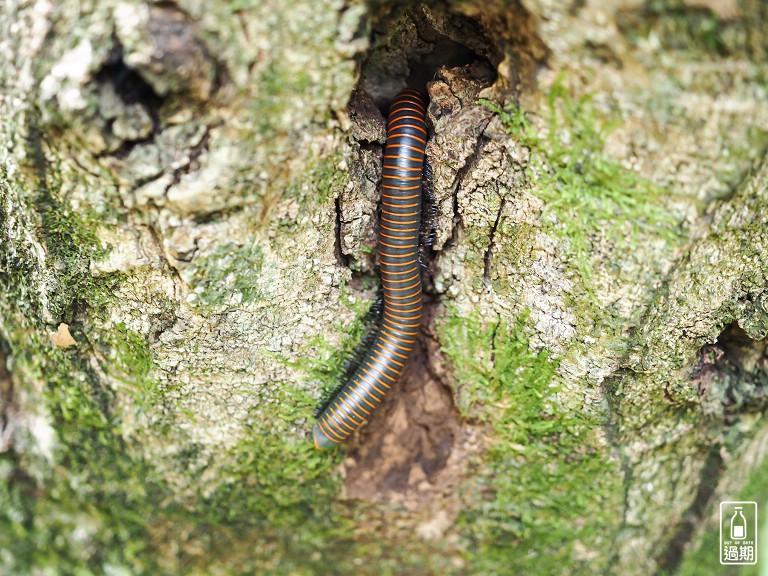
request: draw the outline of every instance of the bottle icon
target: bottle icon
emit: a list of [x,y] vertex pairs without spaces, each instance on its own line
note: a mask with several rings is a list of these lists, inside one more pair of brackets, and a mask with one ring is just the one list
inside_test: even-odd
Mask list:
[[737,506],[730,522],[730,531],[732,540],[739,540],[747,538],[746,528],[747,526],[746,519],[741,511],[742,507]]

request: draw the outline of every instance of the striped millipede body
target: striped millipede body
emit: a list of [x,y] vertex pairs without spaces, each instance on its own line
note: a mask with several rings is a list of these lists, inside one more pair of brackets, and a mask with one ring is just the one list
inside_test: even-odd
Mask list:
[[388,119],[387,139],[383,160],[381,195],[381,213],[378,246],[379,265],[383,289],[383,310],[376,338],[351,377],[318,417],[313,432],[315,448],[326,449],[344,441],[368,419],[400,376],[414,347],[422,315],[422,291],[419,252],[422,199],[422,183],[427,135],[426,124],[426,96],[421,90],[407,89],[398,94],[392,105]]

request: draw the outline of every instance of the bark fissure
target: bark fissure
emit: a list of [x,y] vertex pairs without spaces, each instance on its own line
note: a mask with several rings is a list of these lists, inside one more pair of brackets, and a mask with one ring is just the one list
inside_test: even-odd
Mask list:
[[342,246],[342,216],[341,201],[340,197],[336,197],[334,201],[335,213],[335,220],[334,231],[335,235],[334,246],[334,254],[339,265],[346,268],[349,266],[349,256],[343,253]]
[[483,277],[484,285],[488,286],[490,279],[491,264],[493,247],[494,247],[494,238],[499,225],[506,202],[506,197],[502,196],[495,220],[489,234],[489,243],[483,257],[484,266],[483,271]]
[[13,450],[14,422],[14,414],[16,410],[14,399],[14,388],[10,373],[7,367],[7,360],[4,351],[0,348],[0,454]]
[[466,160],[463,166],[457,171],[452,192],[452,223],[451,234],[442,247],[441,251],[446,251],[454,247],[458,241],[459,236],[459,232],[463,225],[459,202],[459,193],[462,183],[474,167],[476,162],[480,156],[482,147],[489,139],[485,135],[480,134],[475,143],[473,150]]
[[[140,105],[150,118],[152,123],[151,129],[147,135],[143,137],[124,139],[116,149],[106,150],[94,156],[98,159],[112,157],[125,160],[136,146],[153,142],[162,129],[162,122],[160,116],[160,110],[163,100],[141,76],[138,72],[126,65],[123,56],[123,49],[117,37],[112,36],[113,45],[112,52],[107,61],[95,75],[93,79],[101,91],[110,84],[124,106]],[[107,124],[105,128],[112,133],[116,119],[112,118]]]
[[695,527],[700,523],[702,516],[708,512],[711,498],[718,484],[719,479],[723,471],[723,460],[721,454],[721,444],[717,443],[710,448],[699,474],[698,490],[691,504],[682,516],[675,529],[668,539],[668,545],[657,558],[657,565],[667,573],[675,573],[684,555],[685,551],[695,532]]
[[200,169],[200,164],[199,159],[208,149],[212,130],[220,126],[220,123],[215,123],[210,125],[206,125],[203,133],[198,142],[189,148],[188,159],[184,164],[173,171],[171,183],[166,188],[166,193],[175,185],[179,184],[183,176],[196,171]]
[[494,325],[491,337],[490,362],[492,367],[495,367],[496,357],[496,339],[499,327],[501,324],[501,318],[499,315]]
[[[631,488],[633,484],[634,474],[627,455],[622,451],[620,457],[621,469],[623,474],[622,493],[623,498],[621,507],[622,513],[619,525],[619,529],[616,533],[617,535],[625,533],[629,527],[628,516],[630,512],[631,496]],[[609,576],[616,573],[616,568],[621,565],[621,542],[617,540],[613,544],[610,555],[606,564],[605,575]]]

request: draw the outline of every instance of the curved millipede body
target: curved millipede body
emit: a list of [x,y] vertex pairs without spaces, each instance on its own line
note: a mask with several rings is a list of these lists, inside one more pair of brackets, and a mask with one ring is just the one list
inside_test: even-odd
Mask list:
[[315,447],[325,449],[344,441],[367,420],[400,376],[415,343],[422,315],[422,293],[419,251],[422,197],[422,182],[427,135],[426,124],[426,96],[421,90],[407,89],[399,93],[391,108],[388,120],[387,139],[383,160],[380,227],[378,242],[378,255],[383,288],[383,312],[376,338],[353,375],[320,415],[313,431]]

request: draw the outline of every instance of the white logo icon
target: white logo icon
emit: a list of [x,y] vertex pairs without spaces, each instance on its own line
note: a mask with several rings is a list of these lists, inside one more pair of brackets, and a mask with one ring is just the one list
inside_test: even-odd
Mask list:
[[720,564],[725,565],[753,565],[757,563],[757,553],[758,537],[757,503],[745,501],[739,502],[725,501],[720,503]]
[[746,520],[742,512],[742,506],[736,506],[735,511],[730,521],[731,524],[730,529],[731,539],[738,540],[746,538],[747,528]]

